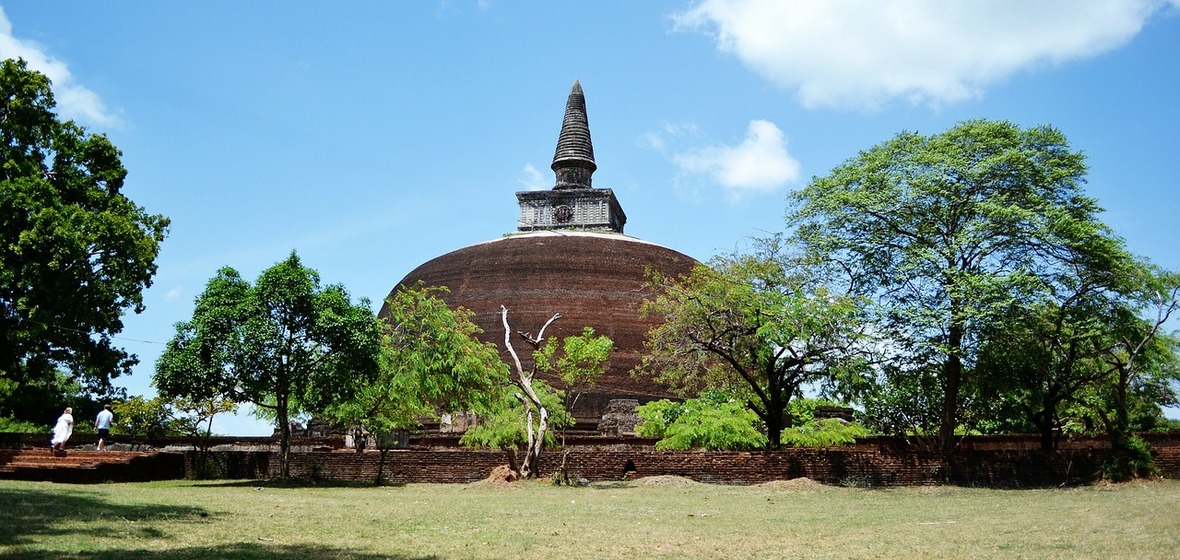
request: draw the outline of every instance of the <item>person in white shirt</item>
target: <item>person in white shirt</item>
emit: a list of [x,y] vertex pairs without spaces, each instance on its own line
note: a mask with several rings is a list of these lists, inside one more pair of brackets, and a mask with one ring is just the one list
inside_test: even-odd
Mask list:
[[95,428],[98,434],[98,439],[96,447],[98,451],[105,451],[105,440],[109,438],[111,425],[113,418],[113,414],[111,411],[111,407],[108,403],[98,414],[95,423]]

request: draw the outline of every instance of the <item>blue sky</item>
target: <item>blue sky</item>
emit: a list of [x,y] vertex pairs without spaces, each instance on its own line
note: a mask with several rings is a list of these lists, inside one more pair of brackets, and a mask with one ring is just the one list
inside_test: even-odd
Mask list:
[[[128,317],[121,342],[143,360],[132,376],[118,379],[134,394],[151,394],[150,372],[175,323],[190,318],[194,299],[219,267],[229,265],[251,278],[294,250],[329,283],[339,283],[377,305],[402,276],[429,258],[515,230],[516,191],[552,187],[551,162],[567,95],[575,78],[584,88],[598,169],[593,185],[614,189],[628,216],[627,233],[703,259],[742,247],[746,238],[783,230],[786,194],[845,160],[903,130],[934,134],[968,118],[1008,119],[1024,126],[1053,124],[1090,158],[1087,190],[1106,210],[1104,218],[1136,252],[1170,269],[1180,269],[1174,218],[1180,211],[1176,167],[1180,150],[1180,0],[1005,0],[953,3],[940,0],[799,2],[764,0],[566,3],[541,1],[301,2],[91,2],[32,0],[0,3],[0,57],[22,56],[53,79],[60,113],[114,140],[130,173],[124,191],[146,209],[173,219],[144,314]],[[214,428],[223,433],[269,433],[269,429],[245,418],[227,418]]]

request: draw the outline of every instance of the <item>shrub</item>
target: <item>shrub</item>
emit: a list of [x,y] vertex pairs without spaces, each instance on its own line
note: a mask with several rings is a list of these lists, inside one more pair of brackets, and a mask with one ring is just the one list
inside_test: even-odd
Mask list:
[[784,445],[790,445],[800,447],[824,447],[854,444],[857,437],[863,437],[869,435],[869,431],[865,427],[858,423],[829,418],[825,419],[813,420],[803,425],[788,428],[783,431],[781,440]]
[[1112,446],[1111,452],[1103,463],[1103,473],[1105,478],[1114,481],[1123,481],[1138,477],[1159,476],[1159,470],[1155,464],[1150,445],[1139,436],[1129,436],[1122,445]]
[[48,426],[21,420],[17,420],[13,418],[0,418],[0,433],[48,433],[51,431]]
[[712,399],[691,399],[680,404],[667,400],[655,401],[639,407],[638,414],[643,421],[637,428],[637,433],[642,436],[663,438],[656,444],[656,450],[682,450],[696,448],[711,450],[727,450],[760,448],[766,445],[767,439],[760,429],[761,421],[754,412],[734,401],[717,403]]

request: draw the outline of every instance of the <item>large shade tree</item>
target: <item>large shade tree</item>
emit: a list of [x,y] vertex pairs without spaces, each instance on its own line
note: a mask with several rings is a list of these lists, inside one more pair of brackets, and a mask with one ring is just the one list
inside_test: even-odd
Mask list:
[[[123,330],[122,315],[128,310],[138,313],[144,309],[142,294],[156,272],[155,260],[170,221],[165,217],[148,213],[121,192],[127,172],[121,162],[121,152],[103,135],[90,133],[74,123],[57,117],[49,78],[28,68],[23,60],[0,61],[0,414],[12,414],[11,401],[29,402],[22,391],[51,383],[59,371],[100,392],[109,389],[109,379],[129,372],[138,359],[116,345],[114,337]],[[43,415],[48,415],[61,404],[54,403]]]
[[893,338],[889,347],[898,351],[891,371],[902,377],[932,375],[937,381],[938,443],[944,451],[952,448],[961,413],[964,372],[973,362],[982,327],[1000,319],[1013,302],[1036,291],[1042,269],[1054,266],[1056,246],[1086,246],[1078,237],[1093,234],[1099,210],[1094,200],[1083,195],[1081,187],[1086,170],[1083,154],[1072,149],[1063,133],[1048,125],[1024,129],[1007,121],[971,120],[931,136],[906,131],[857,155],[793,194],[786,222],[816,257],[841,264],[854,273],[860,290],[880,302],[881,332]]
[[253,285],[232,268],[221,268],[197,299],[192,320],[176,324],[177,331],[157,361],[154,382],[161,395],[203,401],[221,397],[240,403],[247,403],[272,414],[280,431],[280,468],[282,477],[289,477],[290,418],[303,412],[320,412],[333,403],[349,400],[356,388],[377,373],[382,332],[366,301],[353,303],[342,285],[321,286],[318,272],[303,265],[294,251],[288,258],[263,271]]
[[647,334],[646,353],[636,373],[650,376],[689,395],[709,388],[740,394],[766,426],[768,448],[779,448],[782,430],[791,424],[787,406],[805,384],[820,383],[832,388],[848,387],[862,369],[863,300],[844,291],[834,291],[810,270],[789,257],[779,237],[758,241],[756,252],[715,257],[708,266],[699,264],[685,277],[672,277],[654,272],[649,281],[657,296],[643,304],[643,313],[666,319]]

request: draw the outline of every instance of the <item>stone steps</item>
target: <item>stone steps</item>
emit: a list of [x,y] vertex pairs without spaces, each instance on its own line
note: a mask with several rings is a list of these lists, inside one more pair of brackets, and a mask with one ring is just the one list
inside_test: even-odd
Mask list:
[[137,481],[181,478],[184,474],[184,461],[181,455],[170,453],[127,451],[103,451],[76,449],[56,451],[45,448],[30,449],[0,449],[0,479],[45,481],[75,483],[94,483],[108,481]]

